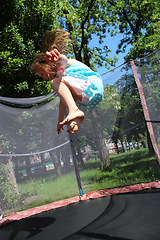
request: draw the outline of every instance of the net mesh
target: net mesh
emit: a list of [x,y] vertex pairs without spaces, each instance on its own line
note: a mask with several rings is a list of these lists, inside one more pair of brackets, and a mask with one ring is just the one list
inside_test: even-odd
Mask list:
[[[20,99],[0,97],[0,179],[1,183],[0,192],[0,208],[4,214],[26,209],[31,207],[69,197],[84,193],[94,190],[120,186],[147,181],[156,181],[159,177],[159,168],[160,126],[160,71],[159,67],[160,53],[158,49],[156,52],[142,59],[133,61],[139,79],[142,87],[141,92],[138,91],[134,73],[132,70],[130,62],[126,63],[102,76],[104,87],[104,99],[100,104],[90,110],[82,109],[85,113],[85,119],[77,132],[73,134],[67,134],[67,125],[60,135],[56,134],[57,124],[59,99],[54,93],[44,96],[34,98]],[[156,148],[156,157],[150,157]],[[144,109],[143,100],[144,95],[146,104]],[[145,120],[146,110],[149,118]]]

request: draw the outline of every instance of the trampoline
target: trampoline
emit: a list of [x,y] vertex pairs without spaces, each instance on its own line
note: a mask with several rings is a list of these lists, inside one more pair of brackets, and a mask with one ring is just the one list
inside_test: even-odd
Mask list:
[[[57,138],[56,134],[59,100],[54,92],[48,95],[33,98],[15,99],[0,96],[0,123],[1,127],[0,138],[0,209],[5,216],[0,221],[0,240],[97,240],[160,240],[160,185],[159,176],[160,156],[159,152],[160,146],[160,105],[159,94],[160,90],[159,79],[160,74],[159,63],[160,49],[145,58],[126,63],[102,76],[104,87],[104,100],[94,108],[85,112],[85,118],[79,130],[74,134],[68,134],[65,130]],[[116,156],[113,163],[108,167],[105,162],[111,154]],[[116,182],[114,166],[118,169],[116,173],[120,176]],[[115,184],[109,185],[112,170],[112,179],[115,179]],[[48,197],[45,193],[48,183],[50,183]],[[131,160],[133,149],[136,153],[136,157]],[[94,178],[98,168],[98,175],[96,184]],[[152,153],[155,157],[146,157],[148,153]],[[152,175],[152,180],[147,180],[148,174]],[[91,171],[89,176],[84,172],[89,169]],[[134,162],[135,158],[139,158],[143,161]],[[129,182],[125,177],[127,172],[129,176]],[[102,183],[101,187],[96,187],[98,183]],[[143,177],[148,182],[143,184]],[[120,153],[125,155],[123,160]],[[28,192],[28,183],[31,188]],[[37,202],[28,202],[35,199]],[[37,191],[41,188],[43,193]],[[122,181],[126,186],[121,186]],[[39,206],[47,202],[51,203]],[[139,169],[141,174],[139,179]],[[24,211],[21,209],[29,209]]]
[[71,240],[99,240],[103,239],[110,240],[159,240],[160,232],[159,224],[160,226],[160,189],[151,189],[149,190],[145,190],[138,192],[108,196],[90,200],[82,201],[45,212],[40,213],[21,220],[10,223],[0,228],[0,239],[7,240],[21,240],[25,239],[38,240],[64,240],[62,239]]

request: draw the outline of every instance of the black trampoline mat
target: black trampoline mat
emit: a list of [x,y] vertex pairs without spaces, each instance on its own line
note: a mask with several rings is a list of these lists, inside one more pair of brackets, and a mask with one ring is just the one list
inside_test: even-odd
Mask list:
[[65,206],[60,208],[51,210],[17,221],[8,224],[0,228],[0,240],[21,240],[25,239],[36,240],[60,240],[65,238],[73,234],[83,228],[90,223],[100,216],[106,209],[109,205],[110,201],[110,197],[106,197],[104,198],[100,198],[92,200],[83,201]]
[[93,222],[80,231],[70,237],[66,238],[66,240],[99,240],[103,239],[108,240],[160,240],[160,190],[151,190],[135,193],[130,193],[112,196],[111,201],[109,206],[103,214]]
[[28,218],[14,222],[0,228],[0,240],[21,240],[25,239],[36,240],[78,240],[99,240],[103,239],[110,240],[160,240],[160,189],[156,190],[152,190],[116,195],[109,197],[104,197],[92,200],[84,201],[38,214]]

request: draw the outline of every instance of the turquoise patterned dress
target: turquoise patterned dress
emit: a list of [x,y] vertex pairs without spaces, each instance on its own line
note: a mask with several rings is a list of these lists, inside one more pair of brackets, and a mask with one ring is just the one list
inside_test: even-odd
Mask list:
[[103,98],[103,85],[102,80],[99,74],[91,70],[89,67],[82,63],[76,60],[74,60],[74,61],[71,66],[70,66],[66,69],[65,70],[65,76],[62,77],[63,81],[70,85],[75,91],[78,94],[82,96],[82,99],[77,101],[80,104],[84,105],[88,108],[90,108],[96,106]]

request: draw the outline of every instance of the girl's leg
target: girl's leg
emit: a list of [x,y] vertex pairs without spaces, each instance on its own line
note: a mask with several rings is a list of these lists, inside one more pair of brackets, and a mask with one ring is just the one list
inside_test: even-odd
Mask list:
[[[67,86],[62,82],[61,83],[61,78],[56,78],[51,81],[51,86],[53,90],[57,93],[60,98],[60,99],[67,108],[69,112],[68,116],[61,122],[58,124],[62,125],[67,124],[70,122],[72,122],[71,123],[67,131],[71,133],[72,133],[78,130],[79,127],[84,118],[84,112],[79,109],[78,108],[74,100],[71,92]],[[73,122],[70,121],[74,120]]]

